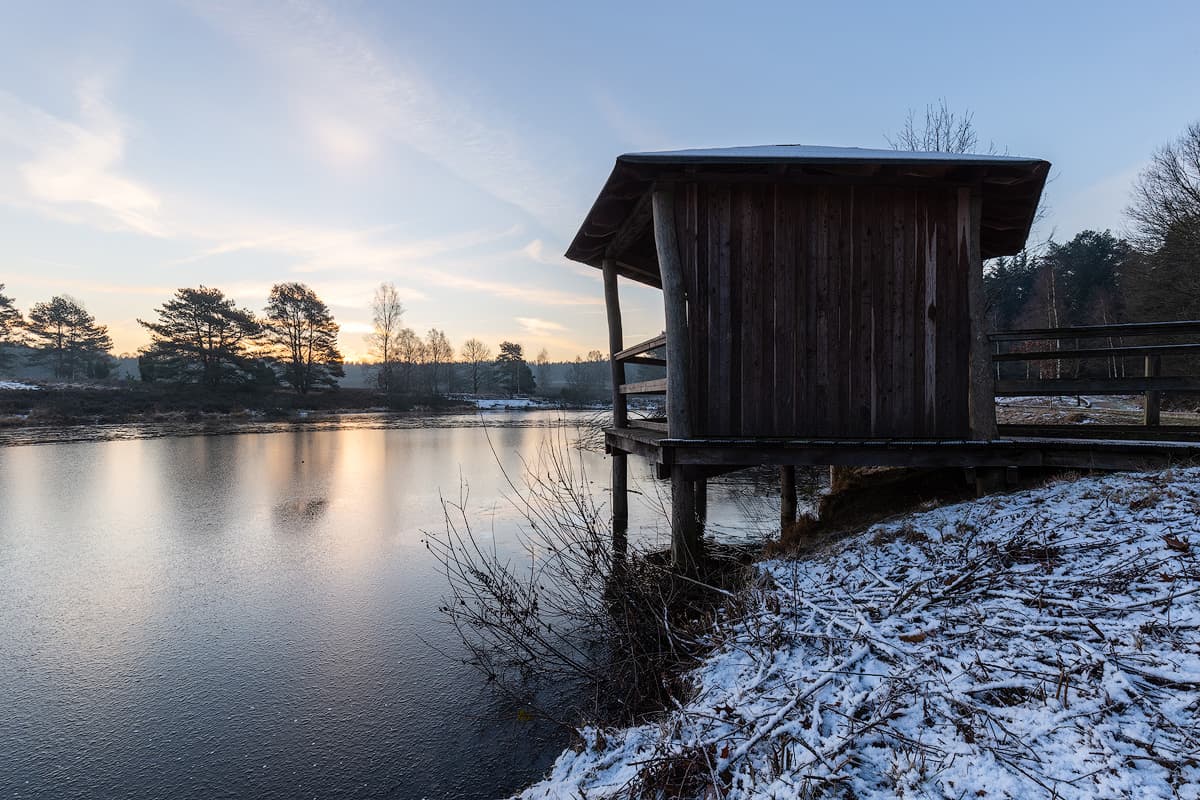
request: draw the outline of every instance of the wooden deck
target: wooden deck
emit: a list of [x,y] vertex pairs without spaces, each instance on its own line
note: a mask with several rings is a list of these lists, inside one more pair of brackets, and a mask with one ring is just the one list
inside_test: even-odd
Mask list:
[[1051,435],[1012,436],[985,441],[933,439],[843,439],[735,437],[670,438],[663,431],[634,426],[605,429],[607,450],[641,455],[657,466],[659,474],[665,477],[675,465],[682,467],[695,479],[756,465],[798,466],[805,465],[967,467],[1052,467],[1093,469],[1147,469],[1200,460],[1200,438],[1191,430],[1180,436],[1181,441],[1099,439],[1065,435],[1059,428]]

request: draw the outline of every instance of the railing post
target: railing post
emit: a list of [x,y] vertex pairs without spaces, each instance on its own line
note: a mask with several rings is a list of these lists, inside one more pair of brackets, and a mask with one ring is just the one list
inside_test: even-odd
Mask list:
[[[1156,427],[1160,425],[1160,415],[1161,391],[1149,390],[1145,394],[1144,424],[1149,427]],[[1161,355],[1147,355],[1145,361],[1144,374],[1146,378],[1158,378],[1161,372]]]
[[[627,397],[621,393],[621,387],[625,382],[624,363],[616,357],[623,348],[623,333],[618,291],[616,265],[613,259],[605,258],[602,265],[606,309],[608,322],[613,411],[613,427],[618,428],[628,427]],[[628,454],[615,450],[612,454],[612,516],[614,537],[623,536],[628,523]]]

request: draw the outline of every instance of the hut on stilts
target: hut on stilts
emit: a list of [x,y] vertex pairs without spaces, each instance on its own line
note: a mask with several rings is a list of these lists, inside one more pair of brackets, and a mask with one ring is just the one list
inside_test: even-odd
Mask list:
[[[779,145],[621,155],[565,256],[603,270],[613,377],[613,419],[605,440],[612,457],[613,516],[618,529],[627,519],[627,455],[644,455],[672,485],[672,553],[677,564],[688,565],[699,551],[706,480],[714,475],[759,464],[783,467],[784,507],[796,465],[919,465],[996,469],[1045,461],[1053,447],[997,436],[992,347],[987,326],[982,261],[1019,252],[1026,242],[1050,165],[1034,158]],[[662,289],[666,334],[630,347],[623,342],[618,277]],[[666,421],[633,421],[625,399],[647,393],[666,394]],[[628,383],[624,367],[631,363],[665,366],[665,379]],[[1078,458],[1095,465],[1095,447]]]

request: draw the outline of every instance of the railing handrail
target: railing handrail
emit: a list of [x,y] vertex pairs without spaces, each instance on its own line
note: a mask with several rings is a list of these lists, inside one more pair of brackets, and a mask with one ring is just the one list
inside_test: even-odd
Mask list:
[[1078,360],[1170,355],[1193,353],[1200,351],[1200,343],[1181,344],[1128,346],[1120,346],[1101,348],[1077,348],[1073,349],[996,353],[992,355],[992,360],[997,363],[1004,362]]
[[663,347],[666,342],[666,334],[664,333],[648,340],[624,349],[612,356],[613,361],[627,361],[634,357],[653,350]]
[[1079,339],[1134,336],[1200,334],[1200,320],[1180,320],[1178,321],[1139,323],[1124,323],[1056,328],[1020,329],[997,331],[989,334],[989,340],[993,342],[1042,340],[1053,339]]

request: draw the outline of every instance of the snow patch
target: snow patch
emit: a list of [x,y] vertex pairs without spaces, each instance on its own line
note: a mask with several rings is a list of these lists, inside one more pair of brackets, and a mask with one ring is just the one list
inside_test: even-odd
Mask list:
[[40,390],[41,387],[26,383],[14,381],[4,381],[0,380],[0,390],[31,390],[35,391]]
[[1200,468],[1086,479],[924,512],[874,526],[815,558],[760,563],[758,585],[714,629],[711,654],[693,674],[695,696],[654,723],[617,731],[584,729],[581,747],[561,754],[547,778],[521,793],[520,798],[655,796],[657,786],[687,797],[723,797],[732,800],[809,797],[1135,798],[1200,798],[1200,520]]

